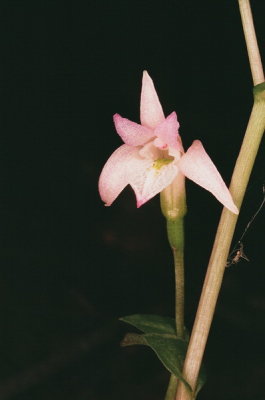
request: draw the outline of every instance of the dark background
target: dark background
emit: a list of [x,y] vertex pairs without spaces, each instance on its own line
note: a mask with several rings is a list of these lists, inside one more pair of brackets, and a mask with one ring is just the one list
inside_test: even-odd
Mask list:
[[[116,399],[162,400],[169,376],[149,349],[140,348],[120,349],[119,343],[127,329],[117,317],[137,312],[173,315],[174,286],[171,256],[165,236],[165,223],[160,213],[158,196],[137,211],[132,190],[127,188],[110,208],[104,208],[97,191],[98,176],[107,158],[121,142],[113,127],[112,115],[117,112],[133,121],[139,121],[139,101],[142,71],[147,68],[154,81],[166,115],[176,109],[181,125],[181,135],[186,149],[194,139],[201,139],[225,180],[229,182],[252,104],[252,80],[236,1],[111,1],[1,1],[1,6],[1,142],[1,195],[0,346],[0,399],[29,400],[91,400]],[[227,269],[206,352],[205,360],[209,380],[199,396],[199,400],[264,400],[265,353],[264,348],[265,323],[264,270],[264,213],[263,209],[244,238],[244,248],[249,259]],[[221,210],[220,205],[209,193],[187,181],[188,214],[186,218],[186,325],[191,329],[213,239]],[[235,238],[237,240],[261,202],[264,177],[264,145],[258,156],[242,209]],[[260,47],[264,58],[265,31],[264,26],[265,4],[263,0],[253,0],[253,10]]]

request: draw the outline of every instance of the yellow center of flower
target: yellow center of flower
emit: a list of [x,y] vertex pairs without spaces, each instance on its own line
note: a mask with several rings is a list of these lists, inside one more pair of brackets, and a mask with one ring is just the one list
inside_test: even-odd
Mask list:
[[152,167],[157,170],[160,170],[163,166],[167,165],[173,161],[175,159],[173,158],[159,158],[157,159],[156,159],[153,163]]

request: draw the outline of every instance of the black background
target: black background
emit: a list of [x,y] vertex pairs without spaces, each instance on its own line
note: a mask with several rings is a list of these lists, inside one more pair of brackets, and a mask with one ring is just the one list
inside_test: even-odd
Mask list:
[[[165,223],[160,213],[158,196],[137,211],[132,190],[127,188],[110,208],[104,208],[97,191],[98,176],[107,158],[121,142],[113,127],[112,115],[117,112],[133,121],[139,121],[139,101],[142,71],[147,68],[154,81],[166,115],[176,109],[181,125],[181,133],[185,149],[196,139],[200,139],[228,184],[252,106],[252,83],[237,3],[233,1],[110,1],[9,1],[1,0],[1,98],[1,205],[0,340],[0,399],[28,400],[39,399],[89,400],[118,399],[161,400],[169,377],[150,350],[141,348],[120,349],[119,342],[128,328],[118,321],[118,317],[138,312],[173,315],[174,286],[171,256],[165,236]],[[262,210],[243,242],[249,259],[227,269],[205,356],[208,378],[207,384],[199,396],[200,400],[264,400],[265,364],[264,360],[265,308],[264,285],[264,214]],[[186,219],[186,325],[191,329],[221,207],[213,197],[191,182],[187,182],[188,213]],[[264,145],[259,153],[243,205],[235,239],[239,237],[261,202],[264,177]],[[265,32],[264,27],[265,4],[263,0],[253,0],[253,10],[260,47],[264,59]]]

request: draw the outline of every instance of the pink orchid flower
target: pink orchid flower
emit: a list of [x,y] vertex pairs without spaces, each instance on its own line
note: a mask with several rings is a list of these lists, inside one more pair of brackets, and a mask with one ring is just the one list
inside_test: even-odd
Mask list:
[[182,174],[210,192],[226,207],[234,213],[238,215],[238,210],[233,201],[230,193],[217,169],[204,149],[202,144],[199,140],[195,140],[185,154],[179,133],[179,125],[176,113],[172,112],[166,119],[152,80],[145,70],[143,74],[140,108],[140,115],[141,125],[122,117],[118,114],[114,114],[114,122],[117,132],[125,144],[121,145],[110,157],[103,168],[99,181],[99,188],[100,196],[107,206],[111,205],[124,188],[129,184],[134,190],[137,201],[137,207],[139,207],[166,188],[172,183],[178,174]]

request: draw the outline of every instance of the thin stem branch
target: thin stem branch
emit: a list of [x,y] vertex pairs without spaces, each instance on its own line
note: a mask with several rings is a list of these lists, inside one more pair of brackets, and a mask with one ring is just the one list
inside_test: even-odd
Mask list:
[[174,261],[175,277],[175,309],[176,331],[179,338],[184,338],[184,255],[184,243],[183,222],[183,218],[180,218],[174,221],[167,220],[167,227],[169,242],[172,249]]
[[[184,227],[183,229],[184,222],[184,218],[178,218],[174,220],[167,219],[167,225],[168,239],[173,253],[175,274],[175,314],[176,328],[177,336],[182,339],[184,338]],[[178,384],[178,379],[173,375],[171,375],[166,395],[164,400],[174,400]]]
[[174,400],[175,398],[177,389],[178,381],[177,377],[175,375],[171,374],[167,390],[164,400]]
[[[194,390],[197,380],[205,348],[210,328],[226,265],[227,258],[233,235],[238,216],[225,209],[222,213],[215,240],[201,296],[185,361],[183,372],[183,376]],[[256,91],[254,104],[246,132],[235,167],[230,187],[230,191],[237,207],[241,206],[250,175],[263,134],[265,127],[265,84],[260,84]],[[178,386],[176,400],[190,400],[190,394],[181,382]]]
[[250,4],[249,0],[239,0],[239,6],[241,17],[247,48],[254,86],[265,81],[264,76],[262,64],[259,50],[254,26]]
[[183,248],[181,252],[173,248],[174,261],[175,269],[175,294],[176,298],[175,307],[175,311],[176,325],[177,335],[180,339],[184,337],[184,273],[183,252]]

